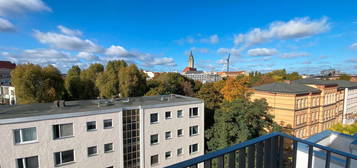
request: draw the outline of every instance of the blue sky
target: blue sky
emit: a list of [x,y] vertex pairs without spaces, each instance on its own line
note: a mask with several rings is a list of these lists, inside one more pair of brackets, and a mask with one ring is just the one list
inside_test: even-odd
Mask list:
[[295,71],[302,73],[319,73],[320,69],[335,68],[347,73],[357,73],[357,1],[349,1],[286,1],[282,0],[262,1],[251,0],[243,1],[212,1],[208,0],[204,1],[130,0],[126,1],[120,0],[85,0],[0,0],[0,58],[18,63],[30,62],[42,65],[53,64],[64,72],[70,67],[75,64],[86,67],[91,63],[97,62],[105,64],[108,60],[123,59],[131,63],[135,63],[145,70],[156,71],[181,71],[187,64],[187,54],[191,49],[195,57],[196,68],[207,71],[221,71],[225,68],[224,59],[231,53],[231,70],[266,71],[285,68],[290,72]]

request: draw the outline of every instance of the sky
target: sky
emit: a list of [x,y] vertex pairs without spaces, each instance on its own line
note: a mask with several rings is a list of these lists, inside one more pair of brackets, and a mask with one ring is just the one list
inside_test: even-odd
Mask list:
[[226,69],[226,58],[231,54],[230,71],[240,70],[268,72],[277,69],[285,69],[289,72],[297,72],[305,74],[318,74],[320,70],[333,68],[349,74],[357,74],[357,1],[349,0],[339,1],[299,0],[295,1],[277,0],[266,1],[250,0],[222,0],[218,1],[208,0],[140,0],[6,0],[0,0],[0,60],[8,60],[18,64],[31,62],[43,66],[50,64],[54,65],[64,73],[73,65],[78,65],[82,68],[86,68],[92,63],[105,63],[110,60],[123,59],[130,63],[135,63],[141,68],[148,71],[176,71],[180,72],[187,66],[188,54],[192,50],[195,60],[195,65],[199,70],[210,71],[222,71]]

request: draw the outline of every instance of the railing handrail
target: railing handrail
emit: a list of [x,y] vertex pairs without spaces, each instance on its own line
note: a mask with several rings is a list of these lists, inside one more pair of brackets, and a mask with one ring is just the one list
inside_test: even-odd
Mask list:
[[233,152],[257,143],[262,142],[268,139],[272,138],[276,136],[280,136],[311,146],[338,154],[352,159],[357,160],[357,155],[355,155],[348,153],[332,148],[320,145],[316,143],[311,142],[298,138],[279,132],[274,132],[269,134],[265,135],[249,140],[243,142],[238,144],[233,145],[229,147],[212,152],[184,161],[167,167],[167,168],[186,167],[187,167],[200,163],[216,158],[222,156],[231,152]]

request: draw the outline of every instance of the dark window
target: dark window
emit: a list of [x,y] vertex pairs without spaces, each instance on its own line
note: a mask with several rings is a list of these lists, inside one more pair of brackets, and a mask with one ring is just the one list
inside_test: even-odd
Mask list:
[[14,133],[15,143],[23,143],[27,142],[36,141],[37,139],[37,134],[36,127],[31,127],[33,128],[28,128],[18,129],[14,130]]
[[158,155],[155,155],[151,156],[151,165],[155,165],[158,164],[159,160],[159,159]]
[[90,121],[92,122],[87,122],[87,131],[96,130],[96,121]]
[[190,132],[190,136],[197,135],[198,133],[198,126],[191,126],[189,132]]
[[171,157],[171,151],[167,151],[169,152],[165,152],[165,158],[167,159]]
[[60,165],[66,163],[75,161],[74,160],[74,150],[70,150],[66,151],[58,152],[54,153],[55,159],[55,165]]
[[178,110],[177,112],[177,116],[178,118],[182,118],[183,116],[183,111],[182,110]]
[[158,134],[153,134],[155,135],[151,135],[150,138],[151,144],[157,144],[158,142]]
[[104,129],[105,128],[112,128],[113,124],[112,126],[112,119],[105,119],[107,120],[103,120]]
[[192,144],[191,146],[190,144],[189,151],[190,154],[198,151],[198,144]]
[[177,136],[179,137],[183,136],[183,131],[184,130],[180,129],[178,130],[177,131]]
[[167,131],[169,132],[165,132],[165,138],[166,140],[171,139],[172,135],[171,137],[171,131]]
[[104,147],[104,152],[108,152],[113,151],[113,143],[107,143],[109,144],[105,144]]
[[92,156],[97,154],[97,146],[91,146],[93,147],[88,147],[88,156]]
[[165,111],[165,119],[170,119],[171,117],[171,111],[167,111],[166,113]]
[[177,155],[179,156],[183,154],[183,150],[184,149],[180,148],[178,149],[177,150]]
[[150,123],[157,123],[158,121],[158,113],[152,113],[154,114],[150,114]]
[[69,124],[63,124],[53,125],[53,133],[54,139],[56,139],[60,138],[73,136],[73,124],[71,123]]
[[196,108],[191,108],[189,109],[190,115],[190,117],[193,117],[198,116],[198,107],[194,107]]
[[18,168],[39,168],[38,157],[39,156],[32,156],[34,157],[21,158],[17,159],[17,164]]

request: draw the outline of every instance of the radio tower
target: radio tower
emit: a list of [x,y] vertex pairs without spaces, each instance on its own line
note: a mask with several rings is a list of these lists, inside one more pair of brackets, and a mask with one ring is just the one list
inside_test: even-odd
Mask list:
[[228,56],[228,57],[226,61],[227,61],[227,72],[229,72],[229,66],[230,56],[230,52]]

